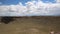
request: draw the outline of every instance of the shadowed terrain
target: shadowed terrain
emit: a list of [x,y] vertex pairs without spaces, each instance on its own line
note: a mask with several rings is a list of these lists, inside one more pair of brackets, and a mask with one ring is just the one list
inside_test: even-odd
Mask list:
[[1,22],[6,23],[4,24],[8,24],[8,23],[13,21],[14,20],[13,17],[1,17]]
[[[37,16],[37,17],[36,16],[33,16],[33,17],[14,17],[14,21],[12,21],[9,23],[8,24],[5,24],[3,22],[0,22],[1,24],[0,24],[0,34],[49,34],[51,30],[55,31],[55,33],[60,32],[60,17],[52,17],[52,16],[46,16],[45,18],[44,16]],[[0,18],[1,19],[1,18]],[[1,20],[0,21],[1,21]]]

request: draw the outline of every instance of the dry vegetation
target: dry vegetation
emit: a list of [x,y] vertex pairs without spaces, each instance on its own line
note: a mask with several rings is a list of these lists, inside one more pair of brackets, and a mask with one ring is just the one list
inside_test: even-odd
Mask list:
[[46,16],[48,17],[40,16],[42,17],[38,16],[39,17],[34,16],[32,17],[15,17],[15,20],[8,24],[4,24],[5,23],[0,22],[1,23],[3,24],[1,24],[0,25],[0,34],[49,34],[50,32],[50,30],[52,30],[56,32],[54,33],[59,32],[60,32],[60,17],[52,17]]

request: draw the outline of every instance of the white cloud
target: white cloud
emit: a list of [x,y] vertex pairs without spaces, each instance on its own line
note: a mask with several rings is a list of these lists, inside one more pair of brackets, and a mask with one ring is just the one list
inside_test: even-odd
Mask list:
[[60,15],[60,4],[58,3],[44,3],[41,1],[37,1],[39,2],[34,1],[30,2],[30,1],[26,3],[25,2],[26,6],[22,6],[24,5],[21,3],[20,3],[16,5],[4,5],[0,6],[0,16],[5,16],[3,15],[8,16],[32,16],[36,15],[34,16],[43,15]]
[[59,2],[60,4],[60,0],[56,0],[58,4]]

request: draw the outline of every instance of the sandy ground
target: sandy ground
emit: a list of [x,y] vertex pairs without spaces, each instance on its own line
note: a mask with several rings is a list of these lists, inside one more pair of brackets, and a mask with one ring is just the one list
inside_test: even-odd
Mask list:
[[[58,32],[60,32],[60,17],[56,18],[53,17],[53,18],[48,17],[44,18],[45,17],[40,18],[42,17],[36,18],[32,17],[34,18],[18,18],[14,21],[8,24],[3,24],[5,23],[0,24],[0,34],[50,34],[50,30],[56,31],[55,32],[55,33]],[[0,23],[1,23],[1,22],[0,21]]]

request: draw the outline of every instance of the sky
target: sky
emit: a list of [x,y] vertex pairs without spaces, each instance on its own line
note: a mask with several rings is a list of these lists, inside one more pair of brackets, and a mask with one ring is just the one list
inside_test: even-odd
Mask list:
[[[1,3],[7,5],[14,4],[18,4],[20,2],[24,5],[26,2],[31,1],[35,1],[33,0],[0,0],[0,2],[3,2]],[[49,2],[55,3],[55,0],[40,0],[46,3]],[[38,0],[34,0],[36,1]]]
[[60,0],[0,0],[0,16],[60,16]]

